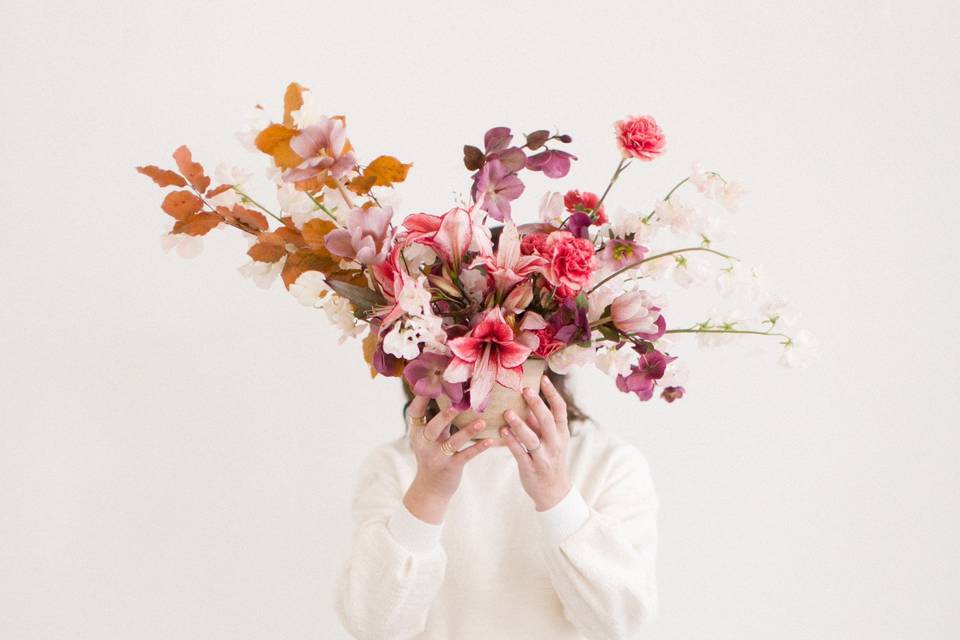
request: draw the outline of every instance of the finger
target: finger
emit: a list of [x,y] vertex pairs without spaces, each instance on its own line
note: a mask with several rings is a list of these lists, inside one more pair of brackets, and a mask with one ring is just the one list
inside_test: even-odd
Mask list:
[[449,443],[449,448],[455,452],[459,450],[471,437],[484,428],[486,423],[483,419],[475,421],[463,429],[461,429],[445,440]]
[[542,380],[541,390],[546,398],[553,416],[559,432],[566,432],[568,428],[567,405],[565,401],[548,377],[544,376]]
[[512,410],[508,410],[504,414],[512,432],[526,450],[534,450],[530,455],[534,456],[541,455],[542,451],[539,445],[540,441],[538,437],[529,426]]
[[540,427],[541,438],[548,443],[553,443],[557,437],[557,425],[554,417],[550,410],[539,395],[530,388],[525,388],[522,393],[524,399],[530,409],[531,413],[536,419]]
[[427,440],[432,442],[436,441],[439,436],[451,423],[454,418],[460,411],[451,406],[439,413],[430,420],[424,428],[424,436]]
[[501,430],[501,436],[510,450],[521,470],[528,471],[532,468],[533,462],[529,454],[524,450],[523,446],[520,442],[508,427],[503,427]]
[[458,452],[453,456],[453,460],[461,465],[464,464],[486,450],[492,448],[493,444],[492,439],[486,439],[477,442],[474,444]]
[[420,418],[425,417],[430,400],[430,398],[419,396],[415,396],[408,407],[407,412],[408,418]]

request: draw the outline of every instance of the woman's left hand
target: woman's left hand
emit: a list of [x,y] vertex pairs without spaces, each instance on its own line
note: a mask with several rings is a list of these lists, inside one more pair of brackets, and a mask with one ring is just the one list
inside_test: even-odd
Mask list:
[[509,427],[502,427],[500,432],[505,443],[510,449],[518,464],[521,483],[525,491],[533,500],[537,511],[544,511],[556,505],[572,488],[568,471],[567,452],[569,440],[566,403],[546,375],[541,380],[541,391],[547,399],[547,403],[530,388],[523,389],[522,395],[530,409],[530,417],[525,421],[512,409],[503,413]]

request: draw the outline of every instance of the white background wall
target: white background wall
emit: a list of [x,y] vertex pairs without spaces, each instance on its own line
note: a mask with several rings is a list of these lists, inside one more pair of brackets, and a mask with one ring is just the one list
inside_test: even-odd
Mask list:
[[[401,433],[397,382],[368,381],[356,342],[337,347],[335,331],[277,287],[265,293],[237,274],[246,241],[225,232],[209,237],[204,255],[190,262],[160,252],[160,191],[132,170],[135,164],[166,163],[174,147],[187,142],[210,168],[223,159],[260,171],[263,160],[240,149],[233,136],[246,109],[259,102],[277,113],[284,84],[296,79],[322,95],[331,112],[349,114],[352,141],[368,158],[385,151],[416,163],[401,193],[404,211],[442,212],[468,184],[458,151],[493,125],[568,130],[580,159],[564,186],[601,190],[616,161],[610,122],[629,113],[654,113],[668,134],[669,151],[660,161],[629,172],[611,203],[644,208],[699,159],[751,185],[729,249],[767,269],[821,340],[825,358],[804,373],[781,370],[773,344],[700,352],[693,341],[679,349],[694,370],[688,397],[672,406],[623,396],[598,374],[579,378],[580,397],[589,411],[648,455],[662,500],[661,617],[646,638],[930,638],[960,636],[958,478],[957,200],[960,12],[952,2],[801,2],[569,3],[462,3],[6,2],[0,29],[2,208],[0,318],[0,638],[201,639],[344,637],[330,607],[334,569],[349,539],[348,506],[356,467],[368,449]],[[676,325],[696,320],[691,303],[677,299]],[[526,219],[547,183],[529,180]],[[707,289],[690,295],[705,310],[714,301]]]

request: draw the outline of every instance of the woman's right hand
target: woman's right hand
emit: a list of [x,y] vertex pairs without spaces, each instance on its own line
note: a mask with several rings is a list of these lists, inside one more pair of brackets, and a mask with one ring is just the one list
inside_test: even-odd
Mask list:
[[[442,411],[423,426],[415,424],[416,419],[425,417],[430,398],[416,396],[409,406],[407,413],[409,425],[408,436],[417,461],[417,472],[403,499],[404,504],[413,515],[422,520],[434,524],[441,524],[447,505],[459,486],[464,464],[492,446],[493,440],[482,440],[460,451],[473,435],[483,429],[485,424],[483,420],[478,420],[449,436],[451,422],[459,412],[452,407]],[[456,453],[449,455],[440,448],[446,441],[448,450]]]

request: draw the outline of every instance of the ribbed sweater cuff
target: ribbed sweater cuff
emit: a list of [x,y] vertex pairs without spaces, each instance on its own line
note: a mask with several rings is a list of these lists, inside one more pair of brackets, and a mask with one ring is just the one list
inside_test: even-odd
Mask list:
[[576,486],[573,486],[566,496],[559,503],[544,511],[537,511],[537,516],[545,542],[552,545],[557,544],[572,534],[581,527],[590,515],[590,509]]
[[423,553],[429,552],[437,548],[439,544],[439,540],[443,524],[432,524],[421,520],[408,511],[402,501],[388,520],[387,527],[394,539],[403,547],[412,552]]

